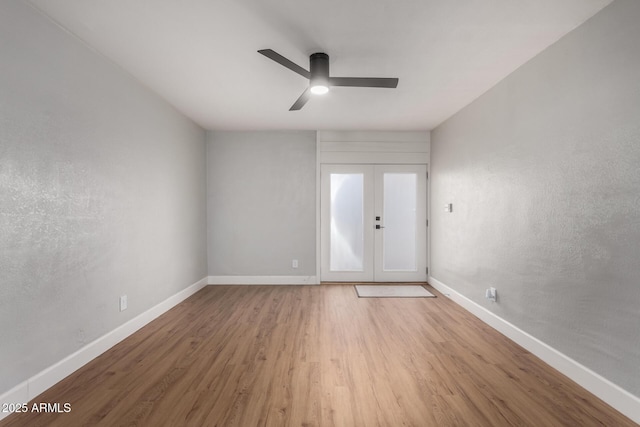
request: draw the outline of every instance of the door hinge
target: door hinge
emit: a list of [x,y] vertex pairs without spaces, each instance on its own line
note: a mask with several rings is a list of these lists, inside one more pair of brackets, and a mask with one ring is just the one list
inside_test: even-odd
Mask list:
[[428,181],[429,177],[429,173],[427,170],[426,174],[426,178]]
[[429,222],[427,218],[426,223],[427,228],[429,226]]
[[426,273],[428,276],[429,271],[428,267],[426,267]]

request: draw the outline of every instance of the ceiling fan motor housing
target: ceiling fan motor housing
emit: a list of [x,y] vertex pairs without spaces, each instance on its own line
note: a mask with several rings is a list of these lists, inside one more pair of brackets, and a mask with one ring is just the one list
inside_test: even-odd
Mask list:
[[311,86],[324,86],[329,87],[329,56],[325,53],[315,53],[310,56],[310,78]]

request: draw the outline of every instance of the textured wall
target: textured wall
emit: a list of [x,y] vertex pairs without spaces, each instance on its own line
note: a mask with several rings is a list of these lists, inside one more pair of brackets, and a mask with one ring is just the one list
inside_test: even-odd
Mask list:
[[[640,395],[640,221],[640,1],[618,0],[528,63],[432,132],[432,154],[431,213],[432,217],[431,266],[432,276],[632,393]],[[498,289],[500,303],[492,304],[484,299],[484,290],[491,285]],[[453,213],[444,212],[444,203],[453,203]]]
[[[205,133],[123,72],[20,1],[0,1],[0,367],[0,394],[191,284],[206,276],[206,192]],[[127,293],[130,307],[121,314],[118,309],[118,298]]]
[[[210,132],[208,138],[208,239],[209,275],[266,276],[315,275],[316,179],[316,132],[299,132]],[[292,269],[292,259],[299,259],[299,269]]]

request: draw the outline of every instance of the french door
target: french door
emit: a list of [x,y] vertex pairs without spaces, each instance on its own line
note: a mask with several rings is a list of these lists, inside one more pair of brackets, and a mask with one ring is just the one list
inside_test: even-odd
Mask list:
[[396,282],[427,281],[426,165],[321,165],[321,281]]

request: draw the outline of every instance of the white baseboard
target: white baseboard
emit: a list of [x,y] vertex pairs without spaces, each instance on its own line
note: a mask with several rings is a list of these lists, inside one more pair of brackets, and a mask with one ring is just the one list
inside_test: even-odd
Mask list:
[[522,330],[434,278],[430,276],[428,281],[430,285],[492,327],[571,379],[596,396],[635,422],[640,424],[640,397],[634,395],[615,384],[540,340]]
[[314,285],[318,284],[316,276],[208,276],[208,285]]
[[[207,285],[207,278],[205,277],[174,295],[85,346],[58,362],[0,395],[0,408],[5,404],[27,403],[52,386],[135,332]],[[0,420],[10,414],[0,411]]]

